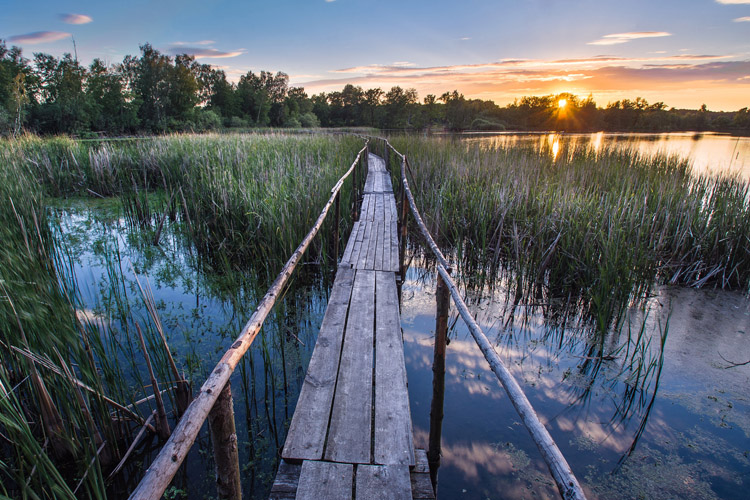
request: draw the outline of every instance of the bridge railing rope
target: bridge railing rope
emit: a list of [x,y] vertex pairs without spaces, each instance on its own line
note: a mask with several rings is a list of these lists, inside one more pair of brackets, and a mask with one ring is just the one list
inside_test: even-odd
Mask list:
[[[372,138],[377,141],[382,141],[378,149],[383,151],[390,159],[389,151],[393,152],[400,161],[400,170],[402,213],[405,217],[407,203],[423,238],[437,260],[438,280],[447,287],[459,313],[467,325],[470,332],[491,368],[503,386],[516,410],[537,446],[554,479],[562,498],[567,499],[586,499],[585,494],[567,462],[516,380],[507,368],[472,315],[451,275],[451,268],[421,217],[407,178],[407,173],[410,169],[407,157],[399,152],[384,138]],[[406,221],[404,216],[401,222],[403,235],[406,231]]]
[[353,218],[356,218],[359,185],[363,179],[363,174],[369,143],[368,139],[349,169],[332,188],[331,195],[314,224],[282,269],[235,341],[217,364],[201,388],[200,392],[189,405],[169,438],[129,498],[133,500],[156,500],[161,498],[185,459],[207,418],[210,422],[217,472],[217,485],[220,498],[240,499],[241,495],[239,475],[239,462],[229,379],[236,367],[255,339],[264,322],[310,244],[321,228],[331,206],[335,204],[336,219],[333,237],[338,237],[339,196],[345,180],[354,172],[354,188]]

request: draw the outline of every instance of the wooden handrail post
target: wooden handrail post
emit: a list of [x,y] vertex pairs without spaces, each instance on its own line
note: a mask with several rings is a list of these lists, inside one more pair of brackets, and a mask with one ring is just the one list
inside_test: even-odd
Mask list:
[[241,500],[242,496],[237,438],[231,389],[231,383],[227,381],[208,416],[209,425],[216,467],[216,477],[217,491],[219,499]]
[[400,227],[399,258],[399,268],[402,282],[405,278],[405,264],[404,266],[405,259],[406,243],[408,222],[407,219],[408,214],[407,210],[406,191],[403,184],[403,180],[402,179],[401,188],[401,211],[399,223]]
[[340,193],[337,193],[335,198],[334,225],[333,231],[334,245],[334,262],[338,264],[339,250],[339,237],[340,215]]
[[433,366],[433,390],[430,413],[429,441],[427,455],[433,489],[437,497],[437,484],[438,470],[440,465],[442,425],[444,414],[445,368],[445,362],[447,343],[448,320],[450,308],[450,292],[442,277],[438,272],[436,294],[437,307],[436,312],[436,330]]

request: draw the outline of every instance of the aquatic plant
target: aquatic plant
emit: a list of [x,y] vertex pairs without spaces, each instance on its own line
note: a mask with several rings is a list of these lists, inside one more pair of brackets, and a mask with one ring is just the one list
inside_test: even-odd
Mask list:
[[496,274],[501,267],[512,272],[518,299],[543,294],[548,301],[560,301],[587,310],[587,315],[605,332],[630,299],[641,297],[655,282],[748,290],[750,279],[750,183],[742,178],[722,175],[693,175],[689,162],[664,156],[643,157],[634,152],[610,149],[598,151],[582,148],[553,152],[520,147],[506,149],[456,141],[408,136],[392,138],[393,145],[409,159],[412,188],[428,225],[440,244],[453,250],[467,274]]

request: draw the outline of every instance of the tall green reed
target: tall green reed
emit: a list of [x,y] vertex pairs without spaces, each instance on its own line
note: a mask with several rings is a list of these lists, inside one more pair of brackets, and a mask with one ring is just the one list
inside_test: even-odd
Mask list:
[[583,308],[604,332],[620,315],[625,304],[632,298],[641,296],[655,283],[747,289],[750,281],[750,182],[736,177],[692,174],[689,162],[664,156],[644,157],[628,150],[564,149],[556,157],[552,152],[520,147],[505,149],[456,141],[410,137],[394,137],[392,144],[408,156],[414,177],[412,187],[430,229],[443,245],[453,248],[467,272],[496,274],[499,268],[511,269],[519,297],[544,293],[550,298]]

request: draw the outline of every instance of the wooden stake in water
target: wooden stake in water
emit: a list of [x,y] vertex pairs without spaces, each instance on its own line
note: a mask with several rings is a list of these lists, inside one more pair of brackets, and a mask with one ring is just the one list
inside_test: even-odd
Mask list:
[[240,500],[242,496],[237,439],[231,389],[231,383],[227,382],[208,416],[209,425],[213,447],[216,466],[216,474],[217,492],[220,499]]
[[438,274],[437,279],[436,300],[437,304],[436,319],[436,330],[433,366],[433,391],[430,412],[429,445],[427,454],[430,472],[430,477],[435,494],[437,495],[437,475],[440,464],[442,424],[444,413],[445,371],[445,362],[447,343],[448,320],[450,307],[450,292],[442,277]]

